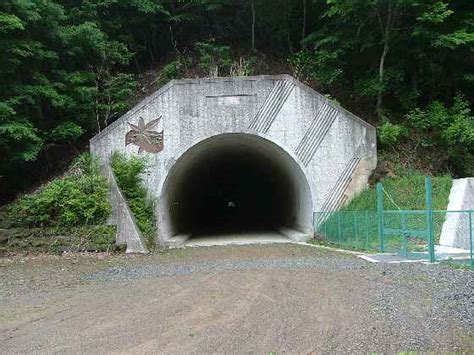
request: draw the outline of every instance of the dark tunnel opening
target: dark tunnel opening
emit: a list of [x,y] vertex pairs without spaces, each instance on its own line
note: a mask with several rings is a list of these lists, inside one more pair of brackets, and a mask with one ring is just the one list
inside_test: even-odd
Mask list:
[[207,235],[241,234],[270,231],[278,231],[284,228],[291,228],[302,231],[311,219],[311,202],[306,180],[294,160],[276,145],[257,136],[238,134],[227,134],[211,138],[198,144],[180,158],[168,179],[169,186],[166,196],[169,212],[170,226],[173,235],[188,235],[192,238]]

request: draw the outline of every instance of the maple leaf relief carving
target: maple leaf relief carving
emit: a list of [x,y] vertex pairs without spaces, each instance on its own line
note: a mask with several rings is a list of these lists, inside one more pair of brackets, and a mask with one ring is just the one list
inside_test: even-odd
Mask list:
[[125,135],[125,146],[131,144],[139,147],[138,154],[144,151],[150,153],[158,153],[162,151],[164,147],[164,138],[163,129],[160,133],[152,129],[157,126],[161,119],[161,116],[156,119],[146,123],[141,116],[137,124],[128,123],[132,129]]

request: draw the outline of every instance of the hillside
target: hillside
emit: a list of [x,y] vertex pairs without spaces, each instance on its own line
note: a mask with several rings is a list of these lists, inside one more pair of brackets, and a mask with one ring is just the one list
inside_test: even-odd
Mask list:
[[445,174],[456,176],[474,176],[474,126],[472,112],[474,85],[474,34],[473,23],[474,3],[468,0],[407,2],[399,0],[366,2],[345,0],[289,1],[248,0],[240,2],[221,0],[203,0],[190,2],[141,0],[127,1],[83,0],[72,2],[57,0],[5,0],[0,3],[0,157],[0,205],[62,173],[77,154],[88,149],[88,139],[119,117],[136,102],[172,79],[186,77],[229,76],[288,73],[311,86],[378,128],[381,178],[398,165],[432,175]]

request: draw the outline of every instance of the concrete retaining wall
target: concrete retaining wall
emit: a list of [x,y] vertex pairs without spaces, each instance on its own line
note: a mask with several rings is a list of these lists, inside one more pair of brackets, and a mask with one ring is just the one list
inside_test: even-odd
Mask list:
[[[462,179],[454,179],[452,187],[450,192],[446,218],[443,224],[440,240],[440,245],[470,250],[470,238],[469,213],[454,212],[450,213],[449,211],[453,211],[474,210],[474,178],[464,178]],[[471,223],[474,223],[474,214],[473,214]],[[471,227],[474,232],[474,224]]]
[[[376,166],[376,135],[373,127],[290,76],[271,76],[174,80],[143,101],[91,140],[91,152],[107,165],[113,152],[118,151],[128,155],[138,154],[140,148],[133,143],[126,145],[125,138],[132,128],[131,124],[137,125],[141,117],[145,123],[160,119],[153,128],[154,139],[160,134],[164,147],[155,146],[157,153],[140,152],[149,160],[150,167],[143,178],[149,193],[161,203],[166,178],[181,156],[199,143],[211,137],[232,133],[246,134],[264,139],[278,146],[290,157],[303,173],[309,185],[311,210],[316,211],[334,210],[346,203],[357,192],[366,187],[369,175]],[[158,236],[163,243],[172,237],[166,230]],[[159,206],[158,210],[166,209],[170,206]],[[158,214],[157,221],[163,221]]]

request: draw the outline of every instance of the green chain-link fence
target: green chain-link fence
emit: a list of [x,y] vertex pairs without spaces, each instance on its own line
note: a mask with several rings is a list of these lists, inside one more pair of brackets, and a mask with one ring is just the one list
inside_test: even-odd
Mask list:
[[432,262],[436,261],[435,246],[439,241],[445,225],[445,233],[456,233],[456,238],[464,241],[464,245],[468,247],[471,266],[474,266],[473,251],[474,227],[474,210],[454,211],[431,210],[431,180],[426,178],[426,210],[385,210],[383,206],[383,188],[380,183],[377,187],[377,210],[320,212],[314,212],[314,225],[317,236],[328,242],[345,247],[370,251],[377,251],[401,254],[408,258],[428,259]]

